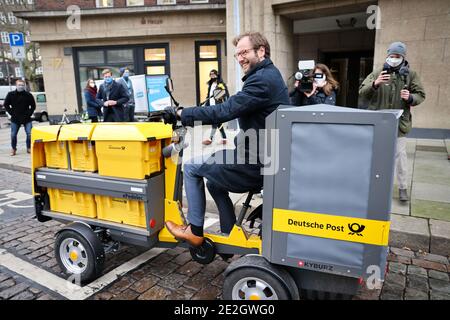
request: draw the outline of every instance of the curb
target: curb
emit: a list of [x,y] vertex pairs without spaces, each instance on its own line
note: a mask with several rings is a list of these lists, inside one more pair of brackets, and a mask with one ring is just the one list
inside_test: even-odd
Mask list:
[[0,163],[0,168],[9,170],[14,171],[30,174],[31,174],[31,170],[29,167],[25,167],[12,164],[10,164]]

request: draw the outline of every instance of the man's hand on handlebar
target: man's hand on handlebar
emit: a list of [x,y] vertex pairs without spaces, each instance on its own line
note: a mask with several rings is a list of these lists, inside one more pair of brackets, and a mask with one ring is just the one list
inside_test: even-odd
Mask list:
[[165,124],[176,124],[179,119],[181,119],[181,114],[183,107],[175,107],[169,106],[164,109],[163,119]]

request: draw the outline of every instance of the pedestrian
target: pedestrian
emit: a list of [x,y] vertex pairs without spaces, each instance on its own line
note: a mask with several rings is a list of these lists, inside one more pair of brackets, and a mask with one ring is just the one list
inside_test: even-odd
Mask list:
[[425,100],[425,92],[417,73],[411,69],[406,57],[407,48],[405,44],[401,42],[394,42],[389,47],[387,51],[387,57],[382,69],[374,70],[364,81],[361,85],[359,91],[359,95],[367,104],[368,110],[393,109],[400,109],[404,111],[399,120],[397,147],[396,156],[396,175],[399,188],[399,199],[404,202],[409,200],[407,189],[407,169],[406,136],[410,131],[412,127],[412,121],[411,108],[420,104]]
[[124,106],[129,100],[129,95],[124,86],[115,81],[112,77],[112,73],[109,69],[105,69],[102,73],[104,79],[104,83],[100,87],[97,94],[97,102],[103,106],[104,122],[125,122],[125,113]]
[[[213,106],[217,104],[221,104],[229,98],[229,94],[226,85],[222,80],[217,70],[214,69],[210,71],[210,79],[208,82],[208,95],[205,106]],[[223,124],[212,124],[212,129],[209,138],[205,139],[202,143],[205,145],[210,145],[214,138],[216,132],[219,127],[222,139],[218,144],[227,144],[227,138],[225,130]]]
[[300,81],[296,79],[294,90],[290,93],[291,103],[292,105],[299,106],[321,104],[336,105],[336,99],[337,91],[339,88],[339,83],[334,78],[329,68],[324,64],[318,64],[315,65],[313,76],[312,91],[308,92],[300,92]]
[[20,128],[23,124],[26,134],[26,141],[27,153],[30,153],[31,147],[31,140],[32,120],[31,118],[36,108],[36,104],[33,95],[26,90],[26,84],[24,80],[16,80],[16,90],[9,92],[5,98],[4,103],[5,110],[11,117],[11,156],[15,156],[17,151],[17,135]]
[[92,123],[97,123],[99,119],[99,116],[102,116],[102,112],[101,110],[102,106],[99,103],[96,98],[98,90],[94,80],[92,79],[88,79],[86,86],[84,90],[84,96],[86,103],[88,116]]
[[[205,215],[205,205],[204,178],[208,179],[207,186],[219,210],[221,232],[230,233],[236,221],[232,200],[229,196],[229,192],[237,193],[258,192],[263,187],[263,176],[260,171],[263,167],[259,146],[260,130],[264,130],[266,117],[281,105],[289,105],[288,90],[279,71],[274,65],[270,58],[270,46],[267,40],[262,34],[249,32],[241,35],[234,39],[233,43],[236,48],[235,57],[245,73],[243,89],[224,102],[213,106],[184,108],[166,107],[165,122],[173,123],[180,119],[184,126],[193,126],[195,122],[200,121],[204,124],[222,123],[238,118],[241,130],[235,139],[236,148],[232,150],[221,150],[215,153],[205,161],[195,158],[184,166],[184,179],[188,205],[187,218],[190,224],[181,226],[170,221],[166,221],[166,227],[177,239],[186,241],[193,246],[200,246],[203,242],[203,227]],[[256,132],[256,143],[249,143],[246,133]],[[256,154],[257,162],[251,159]],[[231,164],[227,159],[234,159]],[[245,159],[239,156],[245,155]]]
[[130,70],[127,68],[121,68],[120,71],[122,75],[122,79],[121,77],[118,82],[122,83],[128,93],[129,97],[129,101],[125,104],[124,109],[125,107],[125,121],[132,122],[136,121],[135,120],[134,118],[135,108],[134,91],[132,82],[129,78],[130,74]]

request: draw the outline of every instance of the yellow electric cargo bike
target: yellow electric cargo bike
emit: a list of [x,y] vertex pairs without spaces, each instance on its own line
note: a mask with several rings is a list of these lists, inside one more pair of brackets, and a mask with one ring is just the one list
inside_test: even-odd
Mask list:
[[[222,298],[237,300],[260,299],[292,299],[322,297],[343,298],[354,295],[362,281],[373,275],[373,267],[378,268],[377,278],[382,281],[385,274],[398,114],[318,105],[302,107],[282,106],[267,118],[267,142],[266,155],[271,155],[271,169],[265,175],[263,204],[248,215],[252,193],[248,195],[230,235],[205,232],[205,241],[201,247],[189,248],[193,259],[203,265],[212,262],[216,255],[238,254],[243,256],[232,262],[226,270]],[[182,192],[182,158],[186,129],[180,126],[163,124],[160,111],[150,115],[146,123],[111,123],[56,125],[34,127],[32,133],[32,179],[37,219],[42,222],[53,219],[67,223],[56,235],[55,255],[61,269],[69,275],[78,275],[84,284],[101,275],[106,252],[113,251],[120,242],[145,248],[187,246],[177,241],[165,228],[164,221],[170,220],[180,224],[185,222],[181,206]],[[259,234],[245,229],[242,224],[246,216],[248,220],[261,219]]]

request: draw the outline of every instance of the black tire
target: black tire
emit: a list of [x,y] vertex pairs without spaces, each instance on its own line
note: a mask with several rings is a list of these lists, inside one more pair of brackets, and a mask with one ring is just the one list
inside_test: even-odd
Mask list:
[[[286,286],[276,277],[270,273],[261,269],[249,266],[247,267],[240,268],[233,271],[225,277],[223,288],[223,300],[250,300],[250,298],[244,290],[239,290],[238,287],[245,283],[248,288],[256,287],[256,283],[263,284],[260,288],[266,287],[260,290],[260,294],[259,298],[262,300],[266,299],[273,300],[291,300],[291,295]],[[236,288],[237,297],[233,297],[233,291]],[[247,277],[249,280],[244,281]]]
[[82,122],[79,120],[72,120],[68,122],[70,123],[68,124],[78,124]]
[[41,114],[39,121],[42,122],[46,122],[48,121],[48,117],[47,112],[46,114],[45,112]]
[[[59,266],[64,273],[68,275],[73,276],[75,281],[79,280],[82,285],[96,279],[100,275],[103,265],[95,255],[89,243],[80,233],[70,230],[62,230],[57,236],[55,243],[55,256]],[[79,248],[83,248],[81,256],[86,260],[84,271],[81,271],[82,268],[78,265],[73,264],[72,260],[67,257],[61,257],[61,245],[63,245],[67,248],[62,248],[68,254],[69,247],[64,244],[65,240],[69,241],[74,240],[74,244],[77,243]],[[62,260],[64,259],[69,265],[72,261],[73,268],[80,268],[80,272],[74,272],[73,270],[69,270]]]
[[197,247],[194,247],[190,246],[189,248],[192,259],[197,262],[205,265],[210,263],[214,260],[216,252],[214,243],[209,239],[204,237],[204,241],[201,246]]

